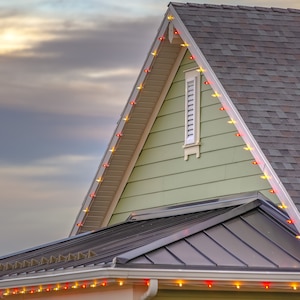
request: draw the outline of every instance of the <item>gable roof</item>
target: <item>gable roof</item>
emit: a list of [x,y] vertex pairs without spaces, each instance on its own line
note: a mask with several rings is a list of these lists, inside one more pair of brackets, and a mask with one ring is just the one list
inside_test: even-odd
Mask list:
[[174,9],[195,43],[201,51],[235,107],[277,175],[298,208],[300,208],[300,105],[299,99],[300,91],[300,10],[287,9],[216,5],[186,4],[172,3]]
[[[107,224],[151,127],[186,48],[190,51],[241,135],[270,184],[300,232],[300,217],[296,206],[300,206],[300,143],[298,138],[300,127],[299,87],[300,67],[299,53],[300,45],[300,10],[236,6],[171,3],[163,21],[123,113],[81,209],[76,220],[71,234],[93,230]],[[170,28],[176,28],[179,37],[175,43],[170,34]]]
[[182,277],[186,269],[186,276],[204,278],[228,280],[241,280],[241,273],[245,280],[252,280],[255,273],[257,277],[255,281],[271,279],[275,276],[278,282],[292,282],[300,269],[300,254],[297,250],[299,241],[295,238],[296,230],[293,224],[286,223],[287,215],[258,193],[248,193],[204,202],[165,207],[160,209],[144,211],[139,215],[133,214],[126,222],[86,234],[80,235],[0,258],[0,289],[21,286],[38,286],[42,284],[59,284],[103,278],[114,278],[126,274],[126,278],[147,278],[147,272],[153,276],[155,270],[156,278],[177,278],[178,275],[171,270],[180,268]]

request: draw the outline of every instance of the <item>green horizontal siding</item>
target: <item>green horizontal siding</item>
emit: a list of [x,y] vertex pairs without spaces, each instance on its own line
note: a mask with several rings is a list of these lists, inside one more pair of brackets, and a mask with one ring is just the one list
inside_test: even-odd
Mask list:
[[257,300],[261,299],[268,300],[281,300],[287,297],[291,300],[299,299],[299,294],[290,292],[286,293],[277,292],[275,293],[270,291],[264,292],[259,292],[227,291],[187,291],[175,290],[177,291],[171,290],[163,290],[158,292],[157,296],[154,297],[153,300],[172,300],[170,299],[179,300],[184,300],[186,299],[197,300],[201,299],[206,300],[234,299],[245,300]]
[[209,199],[242,192],[260,191],[277,203],[278,201],[275,195],[271,195],[268,191],[270,187],[267,181],[260,178],[262,174],[258,166],[252,164],[253,158],[249,151],[244,150],[245,145],[241,137],[235,136],[236,130],[235,125],[228,123],[229,119],[226,111],[220,110],[221,105],[218,99],[212,96],[213,92],[210,86],[204,84],[205,77],[201,75],[201,102],[200,133],[201,139],[200,158],[191,155],[187,161],[184,160],[184,129],[185,121],[184,104],[185,80],[184,71],[196,67],[195,63],[189,59],[189,53],[183,60],[161,108],[120,199],[110,223],[115,223],[124,220],[130,212],[153,207]]

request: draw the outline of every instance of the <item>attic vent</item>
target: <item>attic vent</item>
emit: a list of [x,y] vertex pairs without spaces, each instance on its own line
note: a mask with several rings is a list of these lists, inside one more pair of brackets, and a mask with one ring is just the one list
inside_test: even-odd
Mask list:
[[196,86],[195,77],[194,79],[187,81],[186,86],[186,136],[186,144],[194,144],[195,142],[195,115],[196,93],[195,95],[196,90]]
[[192,71],[187,71],[185,74],[185,132],[184,155],[184,159],[187,160],[189,155],[194,154],[198,157],[200,156],[199,148],[200,142],[200,73],[194,70]]

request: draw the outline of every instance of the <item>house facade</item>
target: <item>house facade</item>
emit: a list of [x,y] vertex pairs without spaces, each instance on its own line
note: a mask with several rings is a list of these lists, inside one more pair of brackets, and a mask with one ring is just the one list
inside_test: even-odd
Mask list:
[[0,258],[0,288],[2,296],[18,299],[82,298],[91,299],[102,297],[106,299],[185,299],[233,299],[257,299],[261,297],[280,299],[287,296],[293,299],[299,298],[300,272],[300,187],[300,143],[298,138],[300,129],[300,79],[299,51],[300,47],[300,10],[235,6],[170,3],[168,9],[99,167],[68,238]]

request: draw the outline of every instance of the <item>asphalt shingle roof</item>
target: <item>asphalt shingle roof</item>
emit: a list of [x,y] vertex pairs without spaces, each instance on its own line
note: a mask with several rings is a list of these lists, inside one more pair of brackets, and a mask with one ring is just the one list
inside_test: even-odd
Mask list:
[[292,9],[270,8],[239,6],[171,3],[185,25],[240,113],[242,117],[298,208],[300,209],[300,70],[300,10]]

